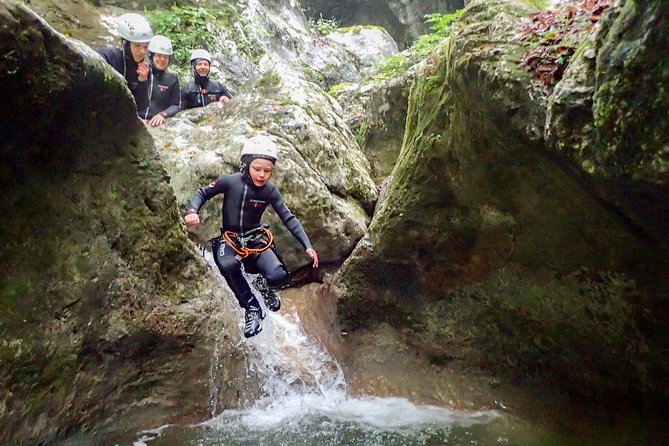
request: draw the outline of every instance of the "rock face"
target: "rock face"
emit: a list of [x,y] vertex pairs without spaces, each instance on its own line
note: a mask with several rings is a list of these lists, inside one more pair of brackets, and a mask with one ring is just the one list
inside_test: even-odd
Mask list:
[[406,72],[388,79],[376,81],[372,80],[358,84],[343,84],[332,89],[331,93],[343,107],[344,119],[355,134],[357,140],[371,165],[373,178],[378,182],[390,175],[398,158],[404,135],[408,104],[408,97],[411,86],[419,69],[415,67]]
[[356,55],[360,63],[361,69],[361,73],[365,75],[369,74],[378,63],[398,53],[398,47],[391,37],[383,28],[377,27],[356,26],[348,28],[341,28],[331,33],[327,34],[327,39],[342,45],[349,51]]
[[108,23],[106,17],[114,14],[106,7],[96,8],[93,3],[86,0],[68,0],[64,1],[52,0],[26,0],[21,3],[25,4],[57,30],[66,36],[80,40],[94,48],[103,47],[117,43],[118,39],[110,34],[108,26],[112,26],[112,23]]
[[86,46],[63,37],[23,6],[4,0],[0,2],[0,66],[2,120],[0,124],[2,165],[0,169],[1,204],[7,215],[1,222],[0,290],[0,444],[45,444],[81,431],[83,436],[99,433],[132,432],[170,420],[197,420],[209,413],[209,384],[202,378],[208,375],[213,339],[224,326],[227,339],[220,342],[221,356],[234,358],[216,392],[223,406],[243,403],[247,391],[238,348],[238,318],[220,302],[231,302],[187,238],[169,185],[149,135],[136,116],[134,103],[123,79]]
[[559,83],[549,101],[549,112],[546,127],[547,140],[552,148],[566,154],[573,162],[597,181],[598,193],[613,205],[621,209],[634,225],[668,249],[669,214],[664,208],[669,187],[669,125],[665,120],[656,118],[669,112],[669,98],[663,88],[654,88],[669,81],[668,63],[657,49],[667,44],[666,29],[667,11],[659,1],[644,6],[626,1],[623,7],[608,16],[599,32],[581,45],[563,80]]
[[[627,174],[600,178],[574,165],[573,158],[552,148],[572,146],[558,135],[547,145],[544,134],[547,111],[556,108],[518,63],[524,49],[514,42],[519,19],[533,10],[523,1],[472,1],[459,21],[449,41],[437,49],[412,88],[404,144],[385,199],[373,219],[369,231],[340,271],[337,282],[342,294],[339,309],[346,329],[371,328],[387,322],[403,330],[411,341],[432,363],[445,364],[454,361],[510,377],[537,376],[572,393],[602,399],[631,397],[666,402],[668,394],[651,390],[666,387],[666,360],[661,353],[666,331],[667,281],[666,240],[652,222],[665,221],[668,201],[660,169],[635,167],[640,155],[630,157],[617,172],[633,171],[644,177],[632,182]],[[607,69],[569,80],[576,85],[584,78],[581,91],[595,91],[594,124],[599,123],[598,101],[622,101],[628,91],[620,77],[629,73],[614,61],[621,37],[618,17],[605,34],[596,65],[619,67],[617,72]],[[618,205],[609,192],[623,188],[632,196],[643,197],[648,216]],[[646,136],[643,159],[662,159],[661,133]],[[577,128],[553,133],[583,140],[580,128],[597,128],[586,119],[573,120]],[[651,21],[661,13],[652,6],[637,9],[636,24]],[[650,106],[637,111],[642,116],[654,116],[668,104],[647,102]],[[624,134],[625,124],[619,121],[600,130],[602,134]],[[637,50],[656,40],[648,30]],[[613,136],[603,141],[609,148],[616,140]],[[621,18],[632,8],[629,4],[621,9]],[[611,378],[610,369],[620,370],[625,370]],[[636,224],[643,217],[646,225]]]
[[[152,131],[170,175],[180,205],[184,207],[196,189],[211,182],[221,174],[237,171],[241,148],[246,138],[261,130],[272,136],[281,148],[280,158],[272,181],[278,186],[288,205],[304,226],[323,262],[341,264],[365,232],[377,195],[376,187],[370,176],[370,166],[341,117],[338,104],[317,86],[286,65],[268,59],[265,73],[221,109],[215,105],[204,110],[193,110],[181,115],[168,125]],[[290,270],[296,270],[310,261],[301,247],[271,212],[267,212],[277,242]],[[219,200],[211,200],[202,213],[204,224],[192,229],[201,241],[217,235],[221,220]],[[188,117],[198,122],[198,128],[190,121]]]

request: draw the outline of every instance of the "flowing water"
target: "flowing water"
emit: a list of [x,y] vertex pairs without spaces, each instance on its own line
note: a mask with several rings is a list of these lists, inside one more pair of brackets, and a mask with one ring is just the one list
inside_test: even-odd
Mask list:
[[[356,397],[349,396],[343,373],[337,361],[315,340],[304,333],[297,313],[269,313],[264,322],[262,334],[242,342],[246,346],[249,378],[260,376],[261,396],[248,410],[226,410],[217,415],[215,378],[219,358],[214,354],[211,370],[211,419],[199,424],[183,427],[165,426],[140,433],[132,443],[124,446],[299,446],[430,446],[434,445],[469,446],[475,445],[540,446],[631,446],[667,444],[642,428],[620,429],[615,430],[590,428],[577,434],[559,434],[496,411],[477,411],[465,412],[427,405],[417,405],[404,398]],[[241,333],[243,314],[238,308],[239,328]]]
[[[248,349],[248,374],[261,376],[262,397],[246,410],[227,410],[203,423],[184,427],[166,426],[139,434],[131,446],[280,446],[430,446],[435,445],[470,446],[475,445],[558,446],[582,445],[633,446],[662,444],[636,429],[622,432],[594,431],[569,436],[556,434],[496,411],[461,412],[429,405],[416,405],[404,398],[354,397],[347,395],[344,377],[340,366],[317,342],[306,335],[296,314],[270,313],[265,321],[263,333],[245,341]],[[217,411],[212,402],[212,413]],[[239,311],[240,329],[242,316]]]

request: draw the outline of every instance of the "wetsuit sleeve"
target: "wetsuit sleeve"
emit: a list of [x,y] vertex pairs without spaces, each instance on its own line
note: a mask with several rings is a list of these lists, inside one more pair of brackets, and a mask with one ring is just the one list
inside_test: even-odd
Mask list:
[[170,90],[170,105],[161,113],[166,117],[171,117],[175,115],[180,109],[181,99],[181,95],[178,78],[176,78]]
[[232,96],[228,89],[224,86],[222,86],[222,94],[230,99],[232,99]]
[[225,193],[228,189],[230,175],[223,175],[211,183],[207,186],[199,188],[192,197],[187,207],[186,212],[189,213],[197,213],[206,202],[211,198],[219,194]]
[[281,194],[275,189],[272,194],[271,199],[271,205],[283,223],[304,248],[307,249],[312,248],[310,241],[300,222],[294,215],[286,205]]

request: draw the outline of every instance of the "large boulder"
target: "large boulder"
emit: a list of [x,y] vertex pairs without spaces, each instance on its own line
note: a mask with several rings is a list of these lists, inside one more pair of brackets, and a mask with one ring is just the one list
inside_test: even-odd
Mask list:
[[367,75],[382,61],[397,54],[399,50],[396,43],[392,39],[390,35],[381,27],[369,26],[356,26],[347,28],[340,28],[326,35],[327,39],[344,46],[347,50],[355,55],[359,61],[360,71],[362,75]]
[[26,7],[4,0],[0,2],[0,65],[1,146],[0,203],[7,215],[0,224],[0,373],[0,444],[52,444],[74,433],[80,438],[97,433],[131,432],[172,422],[197,421],[210,415],[210,386],[207,380],[215,337],[222,336],[218,349],[223,360],[215,399],[220,407],[241,404],[256,391],[249,386],[239,346],[239,320],[232,310],[232,302],[186,236],[170,185],[148,133],[136,115],[134,101],[123,79],[87,46],[61,36]]
[[420,70],[419,66],[415,66],[405,72],[393,76],[387,79],[375,79],[372,75],[359,84],[342,84],[331,89],[330,92],[342,106],[345,121],[351,128],[365,155],[371,164],[373,179],[378,182],[390,175],[396,163],[403,141],[408,105],[409,92],[416,75]]
[[556,86],[548,102],[548,119],[546,125],[546,138],[551,148],[567,155],[577,167],[595,181],[598,194],[613,206],[620,209],[641,231],[669,248],[669,212],[666,207],[666,198],[669,193],[669,124],[663,119],[655,119],[669,113],[669,97],[664,89],[654,87],[669,82],[669,66],[663,55],[657,49],[667,44],[666,28],[667,10],[660,1],[645,6],[632,2],[625,2],[624,6],[608,15],[597,32],[582,42],[562,79]]
[[[340,271],[336,281],[342,296],[339,307],[346,329],[373,329],[387,322],[402,330],[419,351],[437,365],[455,361],[467,367],[477,366],[509,378],[534,375],[571,393],[605,399],[633,397],[667,401],[667,393],[653,391],[666,385],[662,344],[666,330],[667,252],[665,241],[634,222],[634,215],[609,200],[602,182],[575,166],[569,156],[557,153],[543,139],[548,102],[544,91],[518,63],[525,48],[514,38],[519,32],[519,20],[534,11],[527,1],[471,1],[448,40],[437,49],[412,88],[404,144],[384,200],[372,221],[369,231]],[[668,207],[667,195],[655,187],[636,207],[651,207],[660,218]],[[624,186],[643,193],[648,184],[627,182]],[[650,137],[647,152],[661,153],[661,147]],[[654,107],[639,112],[655,116]],[[608,372],[613,369],[620,371],[614,378]]]

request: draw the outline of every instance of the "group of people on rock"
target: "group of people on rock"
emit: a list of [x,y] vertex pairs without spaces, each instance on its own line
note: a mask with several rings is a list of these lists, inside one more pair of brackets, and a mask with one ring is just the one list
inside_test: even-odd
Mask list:
[[126,13],[119,18],[117,31],[122,40],[122,48],[105,48],[97,50],[103,59],[125,78],[136,103],[138,116],[150,126],[159,126],[168,118],[182,110],[204,106],[213,102],[226,103],[233,97],[225,86],[209,77],[212,61],[210,53],[204,49],[196,49],[192,51],[190,60],[194,80],[185,84],[181,89],[177,75],[167,70],[173,55],[172,43],[168,37],[160,35],[154,35],[150,25],[144,17],[135,13]]
[[[276,290],[286,283],[289,273],[276,250],[270,229],[261,223],[261,218],[268,205],[273,208],[283,223],[303,247],[314,268],[319,267],[319,258],[301,224],[286,205],[282,196],[270,180],[280,152],[275,141],[266,134],[255,134],[245,141],[240,158],[240,173],[225,174],[195,192],[186,209],[183,218],[188,225],[200,224],[199,211],[208,200],[219,194],[225,195],[222,207],[223,222],[220,236],[212,240],[212,252],[219,270],[236,297],[240,306],[245,309],[244,335],[247,339],[260,333],[265,314],[258,299],[245,278],[244,272],[260,275],[252,282],[270,311],[278,311],[282,304]],[[181,110],[204,106],[213,102],[227,103],[231,98],[229,91],[221,84],[209,78],[212,60],[210,54],[204,49],[192,50],[191,59],[194,80],[179,90],[179,82],[176,75],[167,71],[173,53],[171,42],[167,37],[153,34],[149,23],[140,14],[128,13],[119,17],[118,32],[122,39],[122,48],[107,48],[97,51],[113,68],[124,76],[135,99],[139,117],[151,126],[157,126]]]

